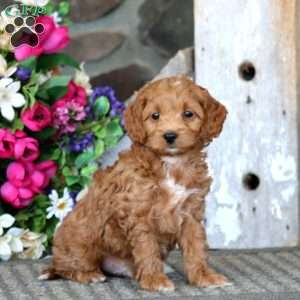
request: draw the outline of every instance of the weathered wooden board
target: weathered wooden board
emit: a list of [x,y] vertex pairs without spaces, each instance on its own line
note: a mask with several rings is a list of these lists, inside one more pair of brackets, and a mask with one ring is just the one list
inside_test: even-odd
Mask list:
[[[298,162],[297,153],[298,149],[297,140],[297,68],[300,52],[296,52],[296,42],[299,38],[296,31],[296,20],[300,18],[299,0],[195,0],[196,83],[208,88],[212,95],[223,102],[228,109],[229,115],[221,137],[209,146],[208,151],[210,164],[214,181],[212,192],[208,198],[207,217],[207,228],[210,246],[216,248],[252,248],[294,246],[298,243],[299,230],[298,221],[298,189],[297,170]],[[254,70],[247,65],[240,73],[239,68],[245,61],[253,64]]]

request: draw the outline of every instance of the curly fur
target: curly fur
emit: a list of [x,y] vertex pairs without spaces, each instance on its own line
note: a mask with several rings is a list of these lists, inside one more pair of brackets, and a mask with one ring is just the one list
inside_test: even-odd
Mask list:
[[[200,287],[225,284],[227,279],[210,268],[207,263],[207,246],[205,230],[203,223],[205,205],[204,199],[209,190],[212,179],[208,175],[205,152],[201,150],[220,133],[227,113],[225,107],[211,97],[205,89],[197,86],[186,77],[172,77],[148,84],[138,93],[136,101],[129,105],[125,114],[125,123],[129,137],[134,141],[130,150],[121,153],[117,162],[111,167],[97,172],[87,194],[66,218],[55,234],[53,249],[53,261],[44,274],[43,279],[47,278],[62,277],[84,283],[106,280],[102,269],[116,269],[107,271],[123,274],[125,269],[128,275],[134,276],[142,288],[149,290],[171,290],[175,287],[163,271],[163,261],[171,250],[178,244],[183,254],[184,266],[190,284]],[[178,134],[175,144],[170,146],[163,137],[164,133],[171,130]],[[182,113],[187,110],[193,112],[192,118],[185,118]],[[154,112],[160,112],[160,120],[155,120],[151,117]]]

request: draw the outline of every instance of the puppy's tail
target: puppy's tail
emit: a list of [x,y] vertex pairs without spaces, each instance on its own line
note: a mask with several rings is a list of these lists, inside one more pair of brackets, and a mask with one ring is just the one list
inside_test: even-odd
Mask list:
[[51,267],[46,268],[48,269],[43,270],[41,274],[38,278],[40,280],[53,280],[59,278],[59,275],[56,273],[55,268]]

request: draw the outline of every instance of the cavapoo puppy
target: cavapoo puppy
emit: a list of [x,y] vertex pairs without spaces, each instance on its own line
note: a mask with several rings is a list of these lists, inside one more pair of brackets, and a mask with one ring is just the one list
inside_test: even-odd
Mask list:
[[125,113],[125,125],[127,132],[133,143],[130,149],[120,154],[117,162],[112,166],[95,174],[87,194],[66,218],[55,234],[53,246],[53,260],[50,266],[42,275],[42,279],[51,279],[61,277],[84,283],[102,281],[106,280],[103,272],[135,277],[143,289],[154,291],[174,290],[174,284],[164,273],[163,262],[171,250],[178,244],[182,252],[184,267],[189,283],[198,287],[205,287],[225,284],[228,280],[208,266],[206,233],[203,222],[205,205],[205,196],[209,191],[212,180],[209,176],[204,147],[220,134],[227,112],[224,106],[211,97],[207,90],[196,85],[186,77],[180,76],[156,81],[148,84],[138,92],[136,101],[130,104]]

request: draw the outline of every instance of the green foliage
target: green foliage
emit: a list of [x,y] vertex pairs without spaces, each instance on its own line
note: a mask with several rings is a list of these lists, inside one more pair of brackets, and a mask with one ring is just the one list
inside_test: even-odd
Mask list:
[[37,57],[31,57],[19,63],[20,66],[28,69],[34,70],[36,69],[37,61]]
[[57,67],[66,66],[70,66],[79,69],[80,67],[78,63],[73,58],[68,55],[63,53],[58,53],[60,54],[55,54],[43,55],[38,59],[37,64],[37,71],[44,71],[51,70]]
[[45,195],[40,194],[34,198],[33,202],[31,206],[18,212],[15,216],[16,221],[15,225],[21,227],[39,233],[43,232],[47,226],[46,211],[46,209],[50,204],[48,197]]
[[39,98],[44,100],[49,104],[51,104],[56,100],[63,96],[67,93],[67,87],[72,77],[67,75],[60,75],[58,76],[54,76],[52,77],[39,87],[37,95]]
[[108,113],[110,109],[110,104],[108,98],[104,96],[97,98],[94,105],[94,112],[97,118],[98,117],[102,117],[108,114]]

